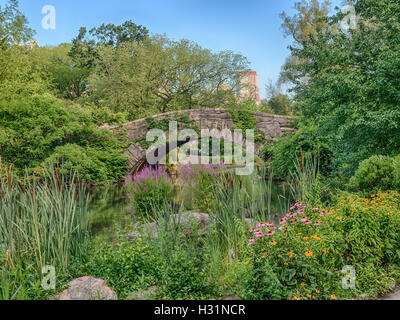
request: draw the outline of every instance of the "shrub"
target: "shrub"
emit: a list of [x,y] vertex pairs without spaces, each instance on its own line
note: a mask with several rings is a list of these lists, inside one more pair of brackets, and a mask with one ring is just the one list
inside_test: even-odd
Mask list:
[[[279,294],[279,298],[300,299],[332,299],[353,297],[366,291],[371,294],[380,290],[376,288],[376,282],[364,282],[371,277],[371,264],[375,269],[377,274],[382,274],[386,269],[395,270],[391,267],[396,265],[400,251],[400,217],[398,213],[400,208],[400,194],[396,192],[384,193],[379,192],[371,198],[364,198],[348,196],[340,198],[338,204],[329,210],[317,208],[310,208],[300,202],[291,207],[289,212],[280,222],[280,229],[271,223],[261,223],[250,231],[253,235],[249,242],[254,250],[253,268],[255,273],[263,272],[269,280],[264,285],[259,281],[248,288],[249,294],[258,292],[257,298],[262,298],[266,293],[271,296],[270,281],[274,281],[282,288]],[[357,273],[356,288],[352,290],[345,290],[340,285],[343,278],[341,272],[346,264],[354,267]],[[389,281],[386,277],[382,286],[386,286]],[[265,279],[261,275],[258,279]]]
[[144,169],[134,177],[128,177],[125,181],[129,197],[136,215],[139,217],[144,217],[161,207],[167,202],[171,201],[173,189],[171,182],[164,166],[159,166],[156,170],[149,167]]
[[295,171],[295,163],[300,156],[302,151],[305,158],[308,155],[314,157],[317,153],[319,161],[319,170],[322,174],[326,175],[330,173],[332,169],[331,166],[332,153],[326,140],[317,136],[314,129],[303,128],[296,132],[290,132],[272,144],[267,144],[262,147],[261,151],[265,160],[271,159],[272,161],[271,165],[275,175],[280,178],[288,178],[291,172]]
[[0,98],[0,149],[3,161],[14,164],[15,168],[19,170],[21,176],[26,167],[32,171],[38,167],[46,167],[51,163],[61,162],[65,158],[66,167],[77,169],[77,175],[90,181],[99,183],[120,178],[126,169],[126,158],[124,154],[124,145],[116,140],[108,130],[99,130],[98,125],[97,115],[89,109],[74,105],[65,106],[61,101],[48,94],[37,94],[29,96],[20,95],[8,100]]
[[122,179],[125,173],[126,163],[126,158],[119,146],[111,141],[102,147],[83,147],[77,144],[68,144],[55,148],[53,154],[42,163],[42,167],[46,167],[61,162],[61,174],[67,174],[72,171],[77,172],[79,176],[82,180],[94,183],[102,183],[118,181]]
[[154,284],[155,274],[156,255],[152,251],[148,244],[140,239],[132,242],[122,237],[116,247],[114,244],[93,241],[91,249],[90,260],[85,263],[78,268],[78,276],[87,275],[104,279],[111,288],[116,291],[119,299],[124,299],[130,294],[139,289],[144,289]]
[[350,187],[353,189],[362,191],[368,193],[373,193],[379,190],[388,190],[395,189],[397,186],[396,185],[394,161],[393,159],[387,156],[381,156],[375,155],[361,162],[357,170],[354,175],[350,180]]

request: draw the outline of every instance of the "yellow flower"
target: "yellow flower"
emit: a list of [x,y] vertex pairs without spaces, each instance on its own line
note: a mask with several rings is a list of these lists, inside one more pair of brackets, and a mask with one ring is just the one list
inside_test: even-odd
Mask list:
[[313,252],[308,250],[308,251],[305,252],[306,257],[311,257],[313,254]]
[[306,294],[306,295],[310,300],[312,298],[311,294]]
[[310,238],[306,237],[303,237],[304,240],[308,240]]
[[285,264],[283,265],[288,266],[288,263],[286,262],[283,263]]
[[344,219],[340,216],[336,217],[337,220],[341,220]]
[[302,235],[302,233],[297,233],[296,236],[298,236]]
[[316,292],[318,295],[320,292],[320,290],[317,289]]
[[317,235],[313,235],[312,238],[316,240],[320,240],[321,238]]
[[292,258],[295,254],[292,252],[288,252],[287,254],[289,258]]
[[248,265],[249,263],[249,261],[244,262],[245,265]]
[[273,240],[272,242],[271,240],[271,244],[274,246],[278,245],[277,244],[277,242]]
[[332,294],[331,297],[331,299],[336,299],[336,295],[334,294]]

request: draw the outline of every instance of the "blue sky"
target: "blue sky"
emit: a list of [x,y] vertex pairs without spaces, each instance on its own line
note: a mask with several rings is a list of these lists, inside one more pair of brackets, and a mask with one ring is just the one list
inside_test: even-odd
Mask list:
[[[265,94],[264,88],[269,79],[275,81],[278,77],[281,67],[289,53],[287,47],[290,43],[290,39],[285,38],[281,30],[281,20],[278,15],[283,11],[292,13],[294,0],[154,0],[19,0],[21,9],[28,18],[31,26],[37,31],[36,38],[41,46],[46,45],[56,45],[63,42],[70,42],[77,34],[80,27],[84,26],[89,29],[104,23],[120,24],[127,20],[131,20],[148,28],[152,34],[161,33],[177,40],[183,38],[192,40],[207,48],[217,51],[230,50],[242,54],[248,58],[251,63],[251,68],[257,71],[259,75],[260,94],[263,98]],[[45,30],[41,28],[42,14],[42,8],[46,5],[53,5],[56,9],[56,30]],[[341,0],[333,0],[333,5],[339,5]],[[0,4],[4,4],[6,0],[0,0]]]

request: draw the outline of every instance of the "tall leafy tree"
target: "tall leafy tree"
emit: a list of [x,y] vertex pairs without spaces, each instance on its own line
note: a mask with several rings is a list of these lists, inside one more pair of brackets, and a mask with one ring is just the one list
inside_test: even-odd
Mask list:
[[354,5],[358,21],[356,29],[344,30],[336,28],[345,16],[340,11],[328,18],[328,28],[308,43],[304,41],[302,47],[291,47],[292,55],[300,59],[302,63],[286,66],[293,84],[297,106],[303,117],[303,125],[317,126],[319,135],[328,138],[331,146],[335,152],[336,167],[352,173],[360,161],[374,154],[392,155],[400,153],[400,138],[398,134],[400,124],[400,3],[396,0],[359,0]]
[[154,36],[146,39],[142,42],[133,44],[127,43],[117,47],[103,46],[99,51],[99,65],[96,73],[91,76],[89,98],[99,105],[105,104],[111,107],[116,111],[128,111],[131,119],[140,118],[146,115],[173,110],[192,108],[201,106],[216,107],[228,101],[233,95],[237,72],[247,67],[247,60],[242,56],[228,51],[215,53],[201,47],[196,43],[186,40],[172,41],[163,36]]
[[35,32],[30,28],[28,26],[28,21],[24,14],[20,11],[18,5],[19,5],[17,0],[9,0],[5,6],[0,6],[0,49],[4,50],[15,44],[31,40]]

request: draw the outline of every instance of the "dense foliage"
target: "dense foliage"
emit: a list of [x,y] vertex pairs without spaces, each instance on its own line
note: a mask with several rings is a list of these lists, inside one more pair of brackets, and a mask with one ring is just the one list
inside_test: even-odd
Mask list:
[[311,1],[314,6],[302,7],[296,19],[285,20],[286,27],[293,31],[293,36],[300,35],[291,48],[293,60],[285,65],[284,75],[293,85],[297,109],[302,117],[303,126],[316,126],[318,136],[325,137],[333,151],[333,161],[338,172],[351,173],[355,171],[359,162],[375,154],[394,155],[398,153],[400,144],[398,132],[400,120],[399,100],[400,84],[398,74],[399,67],[400,25],[400,3],[396,0],[359,0],[354,4],[357,17],[357,26],[345,32],[338,25],[346,16],[340,12],[330,16],[322,14],[318,17],[319,27],[314,29],[308,28],[309,24],[305,23],[312,12],[316,12],[316,1]]
[[369,193],[377,192],[379,190],[400,190],[399,178],[400,174],[399,157],[393,158],[386,156],[377,156],[375,155],[361,162],[358,169],[350,180],[350,187],[357,191]]

